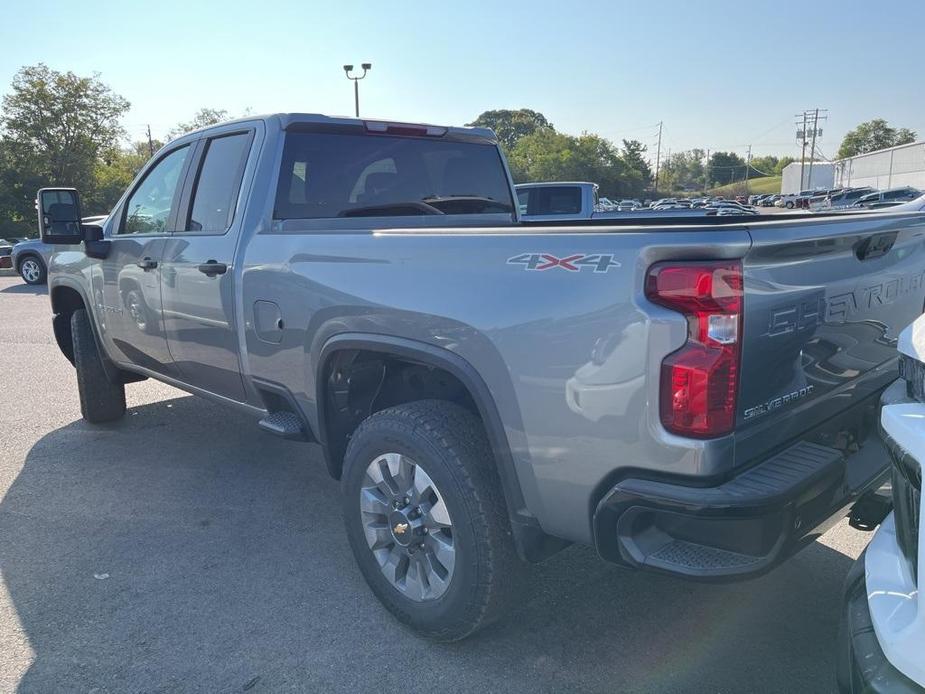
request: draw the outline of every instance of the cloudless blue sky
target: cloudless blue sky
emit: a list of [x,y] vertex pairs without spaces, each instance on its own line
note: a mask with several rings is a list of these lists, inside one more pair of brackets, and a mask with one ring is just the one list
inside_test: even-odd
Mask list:
[[596,1],[420,2],[204,1],[147,0],[24,3],[5,0],[0,11],[0,88],[5,92],[18,67],[39,62],[81,74],[95,73],[133,105],[124,122],[133,139],[140,139],[148,122],[158,137],[203,106],[227,109],[231,113],[289,111],[353,114],[353,91],[340,66],[371,61],[374,68],[360,86],[362,116],[462,125],[486,109],[527,107],[542,111],[559,130],[575,134],[588,130],[615,140],[640,139],[654,154],[655,122],[664,121],[663,149],[711,148],[743,152],[750,142],[755,153],[795,154],[793,114],[817,106],[830,109],[820,150],[832,157],[844,132],[864,120],[882,116],[894,125],[914,128],[925,138],[925,92],[922,88],[925,0],[886,0],[874,3],[834,0],[603,2]]

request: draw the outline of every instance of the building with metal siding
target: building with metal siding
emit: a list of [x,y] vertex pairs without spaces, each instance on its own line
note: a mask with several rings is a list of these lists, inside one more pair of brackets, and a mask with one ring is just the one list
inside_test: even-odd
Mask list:
[[925,141],[923,141],[876,151],[836,161],[835,168],[834,185],[840,187],[857,187],[868,186],[879,189],[884,189],[909,186],[925,190]]
[[834,187],[835,165],[829,162],[813,162],[811,174],[808,160],[803,167],[802,175],[803,179],[801,184],[801,162],[792,162],[782,170],[781,193],[786,194],[797,193],[804,190],[828,189]]

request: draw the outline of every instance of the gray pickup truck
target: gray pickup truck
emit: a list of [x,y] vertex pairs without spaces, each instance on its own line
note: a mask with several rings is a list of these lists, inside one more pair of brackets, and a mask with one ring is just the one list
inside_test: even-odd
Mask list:
[[888,459],[876,431],[877,401],[897,375],[896,334],[922,312],[925,295],[925,215],[916,213],[733,218],[664,216],[537,223],[521,220],[506,164],[491,131],[286,114],[240,120],[191,133],[169,143],[151,160],[104,221],[83,225],[75,189],[43,189],[38,196],[42,239],[56,246],[48,265],[54,332],[62,353],[75,365],[82,412],[90,423],[117,420],[125,411],[125,384],[149,376],[248,413],[268,433],[321,444],[329,473],[340,480],[347,539],[369,586],[399,620],[434,640],[461,639],[497,616],[517,594],[521,569],[572,543],[592,544],[604,560],[638,569],[709,580],[755,577],[812,541],[888,476]]

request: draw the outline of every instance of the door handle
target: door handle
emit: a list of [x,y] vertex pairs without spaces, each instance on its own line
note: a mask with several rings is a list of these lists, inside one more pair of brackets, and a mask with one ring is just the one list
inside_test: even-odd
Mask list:
[[199,265],[198,270],[209,277],[214,277],[218,275],[223,274],[227,271],[227,265],[210,259],[205,263]]
[[151,270],[157,268],[158,262],[149,257],[144,257],[136,263],[138,267],[145,271]]

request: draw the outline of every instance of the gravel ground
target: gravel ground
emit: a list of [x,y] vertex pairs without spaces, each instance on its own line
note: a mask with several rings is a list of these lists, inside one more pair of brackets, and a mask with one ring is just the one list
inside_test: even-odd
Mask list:
[[751,582],[728,585],[703,585],[625,571],[602,563],[589,548],[572,547],[534,569],[521,605],[506,621],[461,644],[426,644],[398,626],[372,596],[354,565],[342,530],[337,485],[326,476],[317,447],[274,439],[259,432],[251,419],[152,381],[128,386],[129,414],[118,424],[94,427],[80,420],[74,373],[53,342],[47,294],[4,272],[0,276],[0,572],[0,691],[135,692],[421,691],[534,692],[832,692],[841,583],[869,537],[840,524],[817,543],[771,574]]

